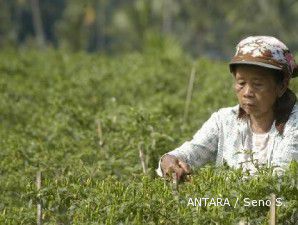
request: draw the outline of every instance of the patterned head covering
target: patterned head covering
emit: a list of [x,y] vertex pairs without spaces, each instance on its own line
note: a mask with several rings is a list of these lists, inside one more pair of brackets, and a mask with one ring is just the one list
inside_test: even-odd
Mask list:
[[298,67],[293,56],[285,44],[279,40],[274,37],[268,36],[252,36],[246,38],[239,42],[236,48],[236,52],[229,65],[232,72],[232,66],[236,64],[245,64],[256,65],[264,67],[278,70],[282,71],[286,79],[298,76]]

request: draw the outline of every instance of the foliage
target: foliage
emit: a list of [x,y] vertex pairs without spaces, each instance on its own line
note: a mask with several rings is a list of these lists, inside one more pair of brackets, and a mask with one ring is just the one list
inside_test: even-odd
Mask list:
[[[160,156],[190,138],[212,112],[222,107],[236,105],[232,87],[232,78],[225,63],[202,59],[193,61],[179,50],[171,51],[166,49],[162,51],[147,50],[146,54],[133,53],[111,57],[95,54],[89,55],[82,53],[70,54],[66,52],[49,50],[42,52],[24,50],[12,51],[1,51],[0,56],[0,136],[0,183],[0,224],[35,224],[37,195],[42,200],[44,209],[44,224],[210,224],[214,223],[231,224],[243,217],[251,219],[252,224],[265,224],[268,219],[268,207],[209,207],[192,207],[187,204],[190,197],[220,197],[229,198],[233,204],[237,196],[241,202],[246,197],[253,199],[267,199],[273,191],[286,204],[276,209],[280,224],[291,224],[297,214],[297,165],[293,164],[287,175],[280,180],[276,177],[270,175],[270,170],[263,171],[259,177],[245,180],[239,171],[230,169],[207,166],[196,171],[191,181],[180,185],[179,197],[174,196],[170,184],[157,177],[154,172]],[[188,81],[192,67],[196,68],[196,75],[188,119],[183,122],[183,117]],[[138,153],[140,147],[144,149],[149,169],[148,175],[143,175]],[[40,169],[43,173],[43,181],[42,188],[38,194],[35,186],[35,174]],[[297,91],[297,81],[293,81],[292,88]],[[99,132],[99,123],[102,131],[102,138]]]
[[46,38],[47,46],[51,46],[69,49],[73,51],[80,51],[84,50],[92,52],[97,51],[109,53],[128,52],[132,50],[142,51],[147,45],[147,35],[156,35],[166,42],[168,37],[177,40],[186,51],[195,56],[206,56],[218,59],[227,59],[233,54],[235,46],[241,38],[252,35],[271,35],[283,40],[294,53],[298,50],[297,40],[298,35],[295,29],[298,16],[298,2],[294,0],[250,0],[244,1],[232,0],[228,1],[220,0],[213,1],[199,0],[109,0],[87,0],[83,1],[73,0],[37,0],[33,1],[17,0],[13,1],[5,0],[0,0],[0,46],[36,46],[35,40],[37,33],[33,25],[32,8],[32,2],[39,2],[44,34]]

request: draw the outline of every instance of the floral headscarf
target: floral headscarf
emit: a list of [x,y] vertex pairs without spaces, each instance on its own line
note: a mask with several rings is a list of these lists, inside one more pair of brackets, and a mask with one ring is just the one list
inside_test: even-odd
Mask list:
[[298,76],[298,67],[295,61],[294,57],[285,44],[276,38],[268,36],[252,36],[246,38],[239,42],[236,48],[236,52],[230,63],[230,68],[232,71],[231,67],[236,64],[248,64],[261,66],[263,67],[275,69],[283,71],[285,78],[288,79]]

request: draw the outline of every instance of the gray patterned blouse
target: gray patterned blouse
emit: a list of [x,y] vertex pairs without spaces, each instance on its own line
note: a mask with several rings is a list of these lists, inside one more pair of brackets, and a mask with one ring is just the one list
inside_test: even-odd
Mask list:
[[[247,155],[248,150],[253,151],[252,146],[252,133],[249,122],[242,119],[238,119],[239,105],[233,107],[223,108],[212,114],[211,116],[195,134],[192,140],[184,142],[181,146],[165,154],[167,154],[175,156],[187,163],[193,168],[197,168],[202,166],[208,162],[214,161],[217,165],[221,165],[225,162],[230,166],[237,168],[241,167],[243,163],[244,155]],[[293,160],[298,160],[298,104],[296,103],[288,120],[285,126],[283,135],[280,134],[275,127],[275,120],[269,132],[270,143],[268,147],[267,158],[267,166],[276,166],[275,170],[278,174],[282,174],[287,165]],[[159,160],[159,166],[156,171],[159,176],[163,176]]]

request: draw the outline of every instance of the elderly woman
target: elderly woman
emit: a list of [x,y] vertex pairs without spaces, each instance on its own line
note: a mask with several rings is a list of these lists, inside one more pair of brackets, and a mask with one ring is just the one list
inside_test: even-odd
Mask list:
[[274,166],[279,175],[292,160],[298,160],[298,106],[296,102],[296,96],[288,87],[291,78],[298,75],[297,66],[292,55],[284,43],[273,37],[265,36],[253,36],[242,40],[237,46],[236,53],[229,65],[231,72],[234,76],[234,86],[239,104],[233,107],[223,108],[214,113],[210,117],[196,133],[191,140],[186,142],[176,149],[167,153],[161,157],[157,171],[158,176],[167,176],[174,172],[179,180],[191,172],[191,167],[200,167],[211,161],[216,161],[216,165],[222,165],[224,161],[230,166],[243,169],[253,175],[260,165]]

